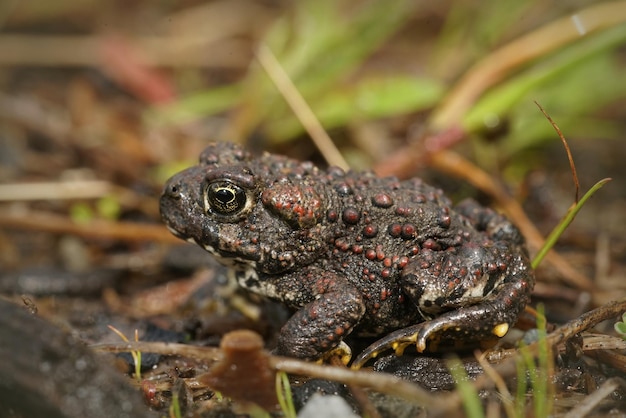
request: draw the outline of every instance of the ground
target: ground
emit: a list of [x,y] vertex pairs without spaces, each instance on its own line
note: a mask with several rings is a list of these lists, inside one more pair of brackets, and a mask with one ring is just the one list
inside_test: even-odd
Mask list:
[[[290,2],[249,0],[169,3],[67,0],[50,5],[8,1],[0,10],[0,222],[0,291],[3,295],[0,352],[12,359],[0,368],[0,377],[24,372],[19,394],[54,400],[25,409],[10,396],[0,397],[0,407],[15,417],[60,410],[56,416],[81,416],[81,408],[67,406],[79,389],[139,398],[139,405],[165,416],[176,393],[186,413],[206,416],[240,408],[251,400],[271,410],[274,389],[253,400],[233,391],[227,376],[215,383],[215,356],[241,361],[224,339],[221,350],[196,353],[194,346],[218,347],[223,336],[236,329],[253,329],[270,349],[288,311],[228,285],[227,272],[206,254],[174,238],[160,221],[157,201],[166,178],[193,162],[209,140],[231,140],[244,143],[254,152],[267,150],[324,164],[343,165],[406,177],[419,176],[444,189],[456,202],[468,195],[503,212],[521,228],[533,256],[576,199],[576,188],[565,149],[538,103],[560,128],[569,145],[582,195],[601,179],[612,178],[584,206],[539,268],[531,307],[544,309],[553,355],[537,356],[552,384],[540,389],[529,375],[527,411],[561,414],[573,408],[571,398],[588,405],[598,416],[624,411],[624,382],[612,378],[625,372],[624,342],[614,328],[625,308],[626,234],[626,183],[624,130],[626,13],[620,3],[579,2],[575,7],[554,2],[413,2],[305,1],[292,8]],[[288,369],[297,407],[306,401],[308,391],[337,392],[359,411],[373,414],[361,396],[329,381],[328,366],[303,370],[260,352],[253,336],[236,334],[259,360],[258,376]],[[431,412],[459,403],[453,382],[439,358],[415,356],[409,347],[402,357],[384,353],[373,369],[450,391],[430,399]],[[519,386],[515,371],[517,344],[523,334],[532,343],[537,314],[529,311],[502,346],[488,356],[514,395]],[[141,342],[183,343],[172,352],[153,345],[142,357],[143,373],[137,380],[131,356],[117,357],[111,370],[112,355],[103,353],[122,340],[108,325]],[[53,355],[39,365],[90,364],[81,372],[56,374],[58,394],[46,392],[46,377],[28,365],[37,355],[6,342],[14,339]],[[381,415],[414,415],[420,406],[391,400],[408,396],[419,400],[419,387],[402,388],[388,396],[379,395],[382,385],[367,392]],[[484,405],[497,405],[508,417],[516,412],[502,405],[503,387],[494,388],[471,353],[464,353],[465,364]],[[291,79],[340,152],[311,140],[321,137],[288,85]],[[116,372],[111,384],[92,384],[99,367]],[[539,407],[533,394],[540,390],[555,393],[553,404]],[[340,377],[341,383],[372,388],[365,375]],[[550,331],[569,323],[560,341]],[[371,341],[351,341],[354,351]],[[294,375],[320,378],[305,383]],[[295,114],[286,102],[296,102]],[[219,386],[223,400],[213,394]]]

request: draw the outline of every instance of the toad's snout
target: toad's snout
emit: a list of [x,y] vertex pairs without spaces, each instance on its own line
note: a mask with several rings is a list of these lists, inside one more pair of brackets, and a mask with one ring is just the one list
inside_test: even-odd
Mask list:
[[173,233],[181,238],[186,239],[194,236],[193,225],[203,217],[203,211],[201,193],[201,187],[203,180],[203,175],[201,170],[196,166],[179,173],[170,178],[166,183],[160,198],[160,211],[162,219]]

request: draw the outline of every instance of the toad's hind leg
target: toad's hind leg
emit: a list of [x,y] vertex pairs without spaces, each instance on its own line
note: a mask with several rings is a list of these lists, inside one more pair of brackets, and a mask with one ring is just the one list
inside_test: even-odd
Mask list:
[[438,343],[451,343],[460,342],[467,345],[503,336],[516,321],[519,314],[528,301],[534,282],[533,274],[525,251],[516,250],[503,243],[487,248],[480,247],[474,244],[466,244],[453,252],[423,250],[420,262],[410,264],[404,271],[404,291],[411,297],[425,317],[433,318],[416,325],[393,332],[369,347],[354,360],[353,367],[358,367],[385,349],[393,349],[399,354],[409,345],[414,344],[420,353],[428,349],[436,351]]
[[427,347],[434,350],[437,342],[442,341],[460,341],[466,343],[491,340],[495,337],[501,337],[505,335],[511,325],[515,323],[520,312],[525,304],[516,302],[518,297],[525,298],[525,294],[529,293],[529,283],[524,280],[504,283],[486,298],[478,304],[445,313],[431,320],[398,330],[391,333],[369,346],[355,358],[352,367],[359,368],[366,363],[369,359],[377,357],[381,352],[391,349],[395,351],[397,355],[401,355],[406,347],[415,344],[417,351],[422,353]]

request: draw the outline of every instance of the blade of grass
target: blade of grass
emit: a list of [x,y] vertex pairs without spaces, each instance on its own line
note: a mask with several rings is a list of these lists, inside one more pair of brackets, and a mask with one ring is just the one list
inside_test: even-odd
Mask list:
[[293,397],[289,380],[287,373],[280,371],[276,373],[276,389],[277,397],[281,410],[286,418],[295,418],[296,416],[295,406],[293,402]]
[[169,409],[169,414],[170,418],[180,418],[182,417],[181,413],[180,402],[178,394],[178,392],[174,392],[172,395],[172,400]]
[[537,368],[535,364],[533,353],[529,350],[527,346],[523,346],[519,351],[525,372],[525,377],[529,380],[532,391],[532,400],[533,408],[536,404],[536,398],[535,389],[537,385],[538,376],[537,375]]
[[[522,358],[518,358],[516,362],[516,370],[517,374],[516,377],[517,381],[515,401],[515,410],[516,412],[515,417],[521,417],[525,416],[526,397],[527,385],[527,369],[524,365],[526,364]],[[526,348],[524,344],[524,346],[520,347],[520,351]]]
[[554,387],[552,383],[553,365],[551,348],[548,343],[546,327],[547,322],[543,313],[543,307],[538,305],[537,326],[537,350],[533,350],[528,346],[522,344],[519,350],[520,358],[517,359],[517,376],[518,380],[516,406],[516,410],[517,416],[525,416],[526,391],[527,385],[526,379],[530,380],[530,386],[532,390],[532,398],[533,416],[538,417],[548,417],[552,412],[552,401],[554,393]]
[[578,203],[579,199],[579,195],[580,185],[575,164],[573,158],[569,145],[562,132],[558,126],[551,117],[538,102],[535,101],[535,103],[538,107],[542,113],[548,120],[556,132],[559,137],[566,152],[570,166],[570,169],[572,173],[573,181],[575,189],[575,195],[574,202]]
[[539,368],[538,369],[539,378],[536,384],[533,388],[534,397],[535,413],[535,417],[544,417],[549,416],[552,411],[552,406],[554,395],[554,386],[552,382],[553,369],[552,352],[551,348],[547,341],[547,321],[545,317],[543,304],[538,304],[537,309],[539,314],[537,317],[538,343],[538,353],[537,355]]
[[[137,350],[130,350],[130,353],[134,361],[135,369],[135,377],[137,381],[141,382],[141,351]],[[128,343],[129,341],[125,334],[116,328],[111,325],[108,325],[108,328],[119,336],[124,342]],[[135,342],[139,342],[138,331],[139,330],[135,329]]]
[[588,199],[598,190],[613,179],[610,178],[606,178],[599,181],[587,191],[579,201],[569,209],[565,216],[553,230],[546,239],[544,244],[532,261],[531,266],[536,269],[548,252],[556,243],[559,238],[572,221]]
[[456,358],[452,358],[447,361],[448,367],[455,381],[461,396],[466,416],[474,418],[484,418],[485,416],[480,397],[472,384],[471,384],[464,367],[461,361]]

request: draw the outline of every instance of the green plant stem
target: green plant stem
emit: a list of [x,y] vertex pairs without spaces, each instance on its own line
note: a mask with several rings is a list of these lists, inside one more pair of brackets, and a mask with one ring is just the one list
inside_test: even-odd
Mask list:
[[545,317],[543,304],[539,304],[537,308],[539,314],[537,317],[538,341],[538,364],[539,364],[537,385],[534,389],[535,397],[535,417],[544,417],[549,415],[552,409],[553,389],[551,382],[552,373],[553,369],[552,354],[551,348],[547,341],[547,321]]
[[590,189],[585,194],[574,206],[569,209],[565,216],[553,230],[546,239],[546,240],[543,246],[534,258],[531,264],[533,269],[536,269],[546,255],[554,246],[559,238],[572,221],[588,199],[598,190],[611,180],[611,178],[606,178],[599,181]]
[[[515,399],[515,410],[516,412],[514,417],[508,417],[512,418],[525,416],[524,411],[525,411],[526,395],[527,388],[526,375],[526,369],[524,366],[524,362],[522,359],[518,359],[516,364],[517,378],[517,388]],[[524,346],[520,348],[520,352],[526,347]]]
[[296,418],[296,413],[294,404],[289,379],[287,373],[281,371],[276,374],[276,391],[279,404],[283,413],[286,418]]
[[458,389],[461,395],[466,416],[474,418],[484,418],[485,416],[481,400],[475,388],[470,382],[462,362],[457,358],[452,358],[447,361],[448,367],[456,383]]

